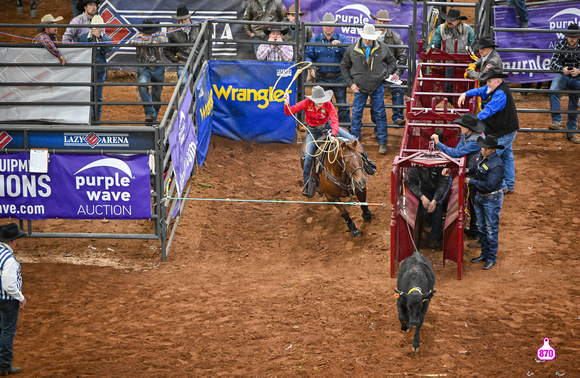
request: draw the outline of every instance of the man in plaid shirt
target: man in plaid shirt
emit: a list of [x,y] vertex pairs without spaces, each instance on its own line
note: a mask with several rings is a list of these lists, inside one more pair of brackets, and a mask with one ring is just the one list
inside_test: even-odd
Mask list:
[[[550,65],[551,69],[557,72],[552,82],[550,90],[560,90],[567,88],[574,90],[580,90],[580,48],[579,44],[580,36],[580,31],[577,24],[570,24],[568,27],[568,32],[564,32],[566,39],[559,42],[555,47],[556,50],[570,50],[570,53],[554,53]],[[558,111],[561,109],[560,104],[560,95],[557,93],[551,93],[549,97],[551,111]],[[552,113],[552,123],[548,128],[552,130],[557,130],[562,128],[562,117],[561,113]],[[577,130],[577,113],[569,113],[567,116],[567,130]],[[569,94],[568,110],[578,111],[579,94]],[[567,133],[567,139],[575,144],[580,144],[580,139],[577,133]]]
[[[259,60],[278,61],[291,61],[293,57],[293,47],[289,45],[281,45],[261,44],[258,49],[256,55]],[[287,34],[288,29],[280,26],[264,27],[264,32],[268,37],[268,41],[277,42],[283,42],[283,35]]]

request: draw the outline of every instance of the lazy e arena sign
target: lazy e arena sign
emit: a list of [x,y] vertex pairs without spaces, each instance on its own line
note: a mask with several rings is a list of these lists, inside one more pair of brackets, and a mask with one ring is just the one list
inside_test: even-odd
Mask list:
[[147,155],[98,155],[76,154],[51,154],[47,173],[30,173],[29,153],[17,153],[0,156],[0,218],[10,217],[27,220],[61,218],[70,219],[151,219],[150,175]]

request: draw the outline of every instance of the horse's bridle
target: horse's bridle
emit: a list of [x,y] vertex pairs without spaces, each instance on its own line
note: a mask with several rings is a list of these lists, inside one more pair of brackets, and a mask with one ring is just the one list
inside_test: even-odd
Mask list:
[[[358,167],[353,170],[350,170],[345,162],[344,163],[345,158],[353,158],[357,155],[354,153],[350,153],[352,154],[341,154],[342,158],[343,159],[338,159],[338,162],[344,172],[346,172],[349,177],[351,182],[350,185],[351,188],[353,193],[354,193],[357,187],[355,183],[354,177],[353,177],[355,172],[359,170],[364,170],[364,167]],[[359,190],[363,190],[360,187]]]

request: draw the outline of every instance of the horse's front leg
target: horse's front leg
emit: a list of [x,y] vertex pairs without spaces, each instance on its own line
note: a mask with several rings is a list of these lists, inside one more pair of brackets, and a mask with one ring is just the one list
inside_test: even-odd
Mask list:
[[[348,212],[342,204],[335,204],[335,206],[338,210],[345,221],[350,231],[351,237],[355,237],[361,235],[361,231],[357,228],[355,223],[354,222],[350,217],[349,213]],[[337,198],[333,200],[329,199],[329,201],[334,202],[340,202],[340,198]]]
[[[363,220],[369,222],[370,222],[372,218],[372,214],[367,205],[361,205],[362,215]],[[367,193],[366,192],[366,187],[364,190],[356,192],[357,199],[361,202],[366,202]]]

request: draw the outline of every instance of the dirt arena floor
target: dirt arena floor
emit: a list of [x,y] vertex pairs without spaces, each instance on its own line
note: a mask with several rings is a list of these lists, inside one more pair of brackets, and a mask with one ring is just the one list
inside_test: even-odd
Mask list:
[[[422,250],[432,260],[437,280],[436,291],[422,330],[420,353],[411,352],[412,333],[401,333],[393,290],[397,281],[389,276],[390,252],[390,168],[401,141],[401,130],[390,130],[389,155],[377,155],[378,144],[364,130],[364,145],[379,169],[369,182],[369,202],[388,204],[386,208],[374,207],[372,223],[363,223],[358,207],[350,211],[364,235],[353,240],[335,208],[327,205],[236,203],[188,201],[166,263],[160,263],[160,245],[157,241],[21,239],[16,256],[21,261],[27,307],[21,311],[14,347],[14,365],[23,367],[22,377],[53,376],[125,376],[129,377],[220,376],[374,376],[417,377],[580,376],[580,275],[579,216],[580,147],[567,142],[563,134],[518,133],[514,146],[517,171],[515,193],[505,197],[501,218],[499,262],[490,272],[467,260],[480,254],[477,250],[466,248],[463,280],[456,280],[456,264],[442,262],[441,251]],[[213,137],[205,166],[192,177],[190,197],[301,201],[299,156],[297,144],[251,144]],[[79,230],[97,232],[151,232],[150,221],[128,222],[92,220],[76,222],[52,221],[34,222],[41,231]],[[515,95],[519,108],[549,107],[545,95]],[[522,128],[546,129],[550,116],[523,114],[520,118]],[[554,362],[538,362],[536,352],[547,336],[557,353]],[[104,108],[103,119],[131,119],[136,109]],[[68,16],[66,1],[55,1],[56,11],[41,0],[38,13]],[[107,87],[106,99],[124,98],[125,92]],[[2,14],[13,6],[12,2],[2,1]],[[14,17],[15,22],[27,22],[27,14]]]

